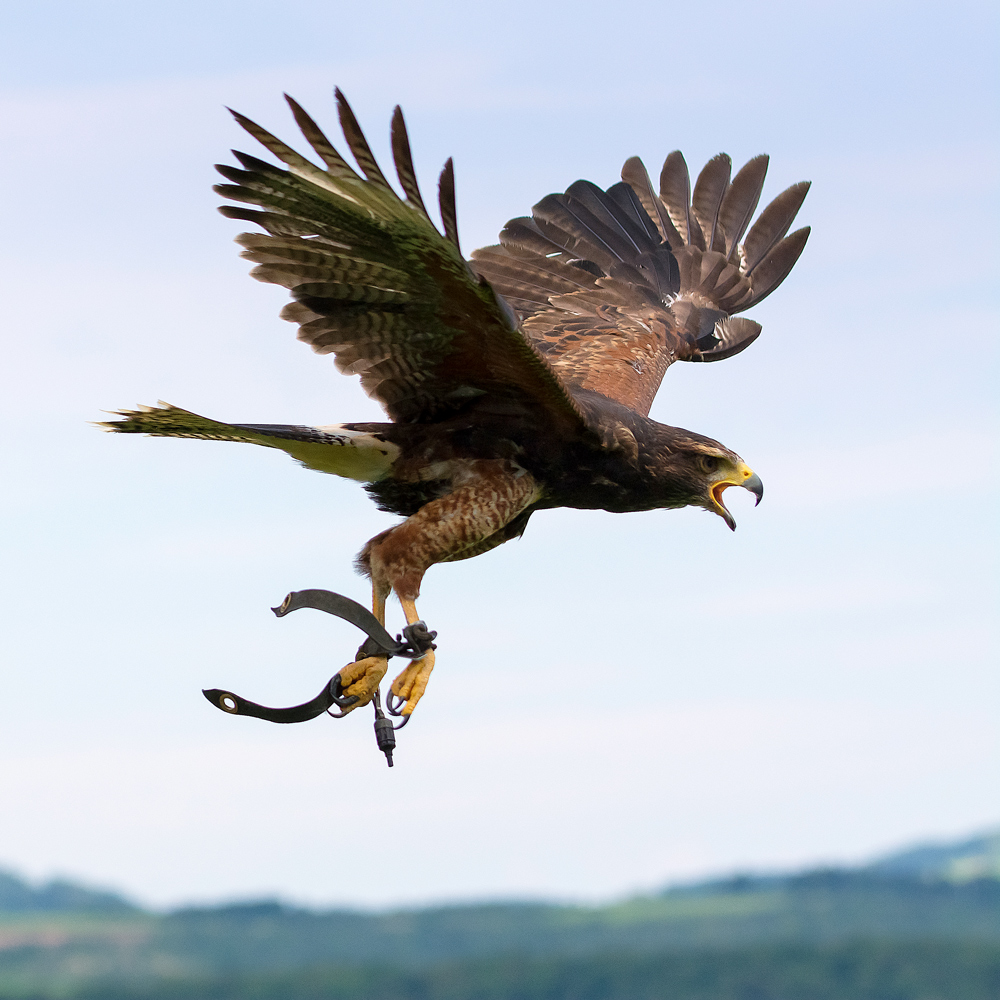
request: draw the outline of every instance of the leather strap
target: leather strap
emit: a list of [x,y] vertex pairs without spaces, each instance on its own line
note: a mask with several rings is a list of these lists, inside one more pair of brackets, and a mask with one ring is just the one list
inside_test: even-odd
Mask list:
[[247,700],[231,692],[219,689],[203,690],[204,696],[216,707],[230,714],[249,716],[276,723],[296,723],[308,721],[323,713],[334,704],[339,683],[339,675],[331,679],[321,692],[313,699],[303,704],[287,708],[270,708]]

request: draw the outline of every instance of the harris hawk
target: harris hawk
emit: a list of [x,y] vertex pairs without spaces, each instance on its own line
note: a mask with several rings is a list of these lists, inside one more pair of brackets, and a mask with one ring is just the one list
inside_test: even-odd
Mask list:
[[[459,246],[452,160],[447,161],[438,182],[443,235],[432,221],[417,184],[401,108],[392,117],[391,143],[402,199],[382,173],[348,103],[336,90],[340,126],[359,170],[352,168],[301,106],[286,96],[296,123],[322,165],[314,163],[244,116],[233,112],[238,123],[285,166],[233,151],[241,166],[219,166],[223,216],[255,223],[262,231],[237,236],[256,279],[285,286],[293,299],[280,313],[318,354],[333,354],[339,372],[359,375],[363,389],[382,405],[391,422],[312,426],[220,423],[168,404],[121,411],[103,426],[118,432],[245,442],[283,450],[308,468],[361,481],[379,508],[406,519],[366,542],[357,565],[371,579],[373,613],[384,626],[386,599],[394,591],[411,626],[424,572],[436,563],[469,559],[521,535],[533,511],[560,506],[621,512],[699,505],[735,528],[722,491],[740,485],[762,498],[762,481],[734,451],[707,436],[650,420],[647,412],[671,363],[719,361],[741,352],[760,334],[760,324],[738,315],[770,294],[784,280],[806,244],[808,227],[786,235],[810,186],[799,182],[778,195],[753,222],[769,159],[755,156],[732,177],[730,157],[721,153],[708,162],[692,187],[682,153],[668,155],[655,190],[640,159],[626,160],[619,182],[605,190],[583,179],[537,203],[530,216],[510,220],[497,243],[464,257]],[[364,655],[339,672],[341,689],[357,707],[371,702],[388,667],[384,657]],[[424,693],[435,661],[432,649],[397,675],[390,688],[394,714],[410,715]]]

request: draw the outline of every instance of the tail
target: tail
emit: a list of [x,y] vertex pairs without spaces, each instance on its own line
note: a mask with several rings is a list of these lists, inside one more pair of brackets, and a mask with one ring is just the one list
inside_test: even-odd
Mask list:
[[138,409],[117,411],[114,415],[123,419],[100,422],[96,425],[113,432],[251,443],[284,451],[307,468],[363,482],[375,482],[388,475],[401,449],[375,430],[356,430],[349,424],[317,427],[286,425],[227,424],[161,402],[157,407],[142,406]]

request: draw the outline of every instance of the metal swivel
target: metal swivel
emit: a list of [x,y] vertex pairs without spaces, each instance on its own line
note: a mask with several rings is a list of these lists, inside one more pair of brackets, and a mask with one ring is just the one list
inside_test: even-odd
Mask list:
[[373,698],[375,716],[374,729],[379,750],[385,754],[388,767],[393,767],[392,753],[396,745],[393,722],[383,714],[380,699],[380,693],[377,688]]

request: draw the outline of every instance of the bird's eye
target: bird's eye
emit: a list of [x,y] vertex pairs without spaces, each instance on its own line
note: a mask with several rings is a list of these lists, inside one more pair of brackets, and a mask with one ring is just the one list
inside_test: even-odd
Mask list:
[[702,455],[699,459],[699,464],[703,471],[707,473],[715,472],[718,469],[720,461],[716,456]]

